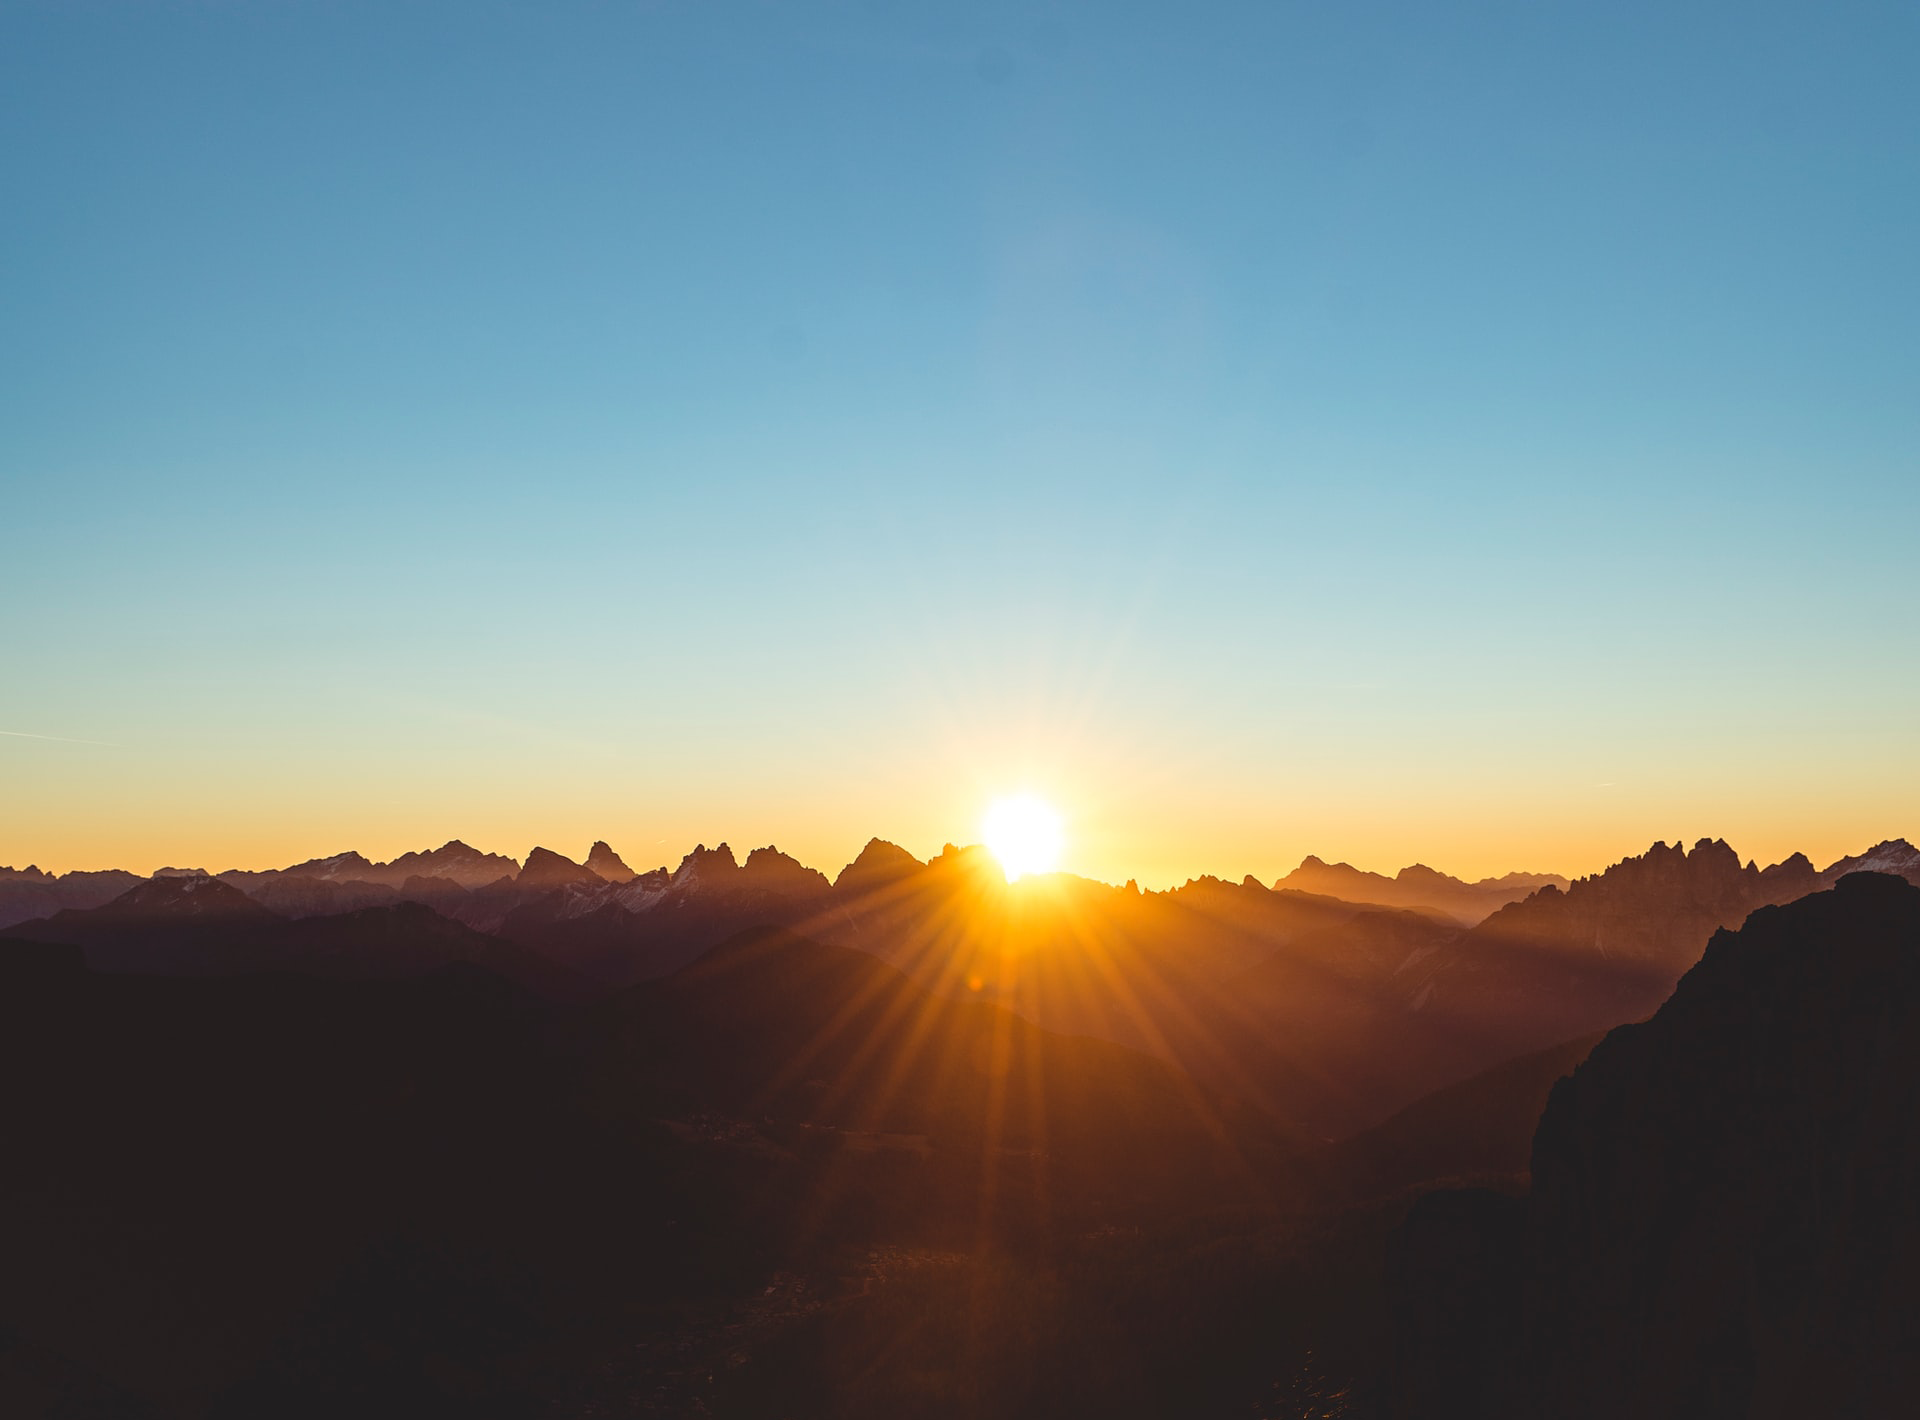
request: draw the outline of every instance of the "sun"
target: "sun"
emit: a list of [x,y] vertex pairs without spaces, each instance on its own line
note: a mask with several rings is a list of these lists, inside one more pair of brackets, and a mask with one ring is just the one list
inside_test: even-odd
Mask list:
[[1000,864],[1009,883],[1025,875],[1052,872],[1058,865],[1063,844],[1062,818],[1051,806],[1033,794],[1020,794],[997,800],[988,807],[980,827],[985,845]]

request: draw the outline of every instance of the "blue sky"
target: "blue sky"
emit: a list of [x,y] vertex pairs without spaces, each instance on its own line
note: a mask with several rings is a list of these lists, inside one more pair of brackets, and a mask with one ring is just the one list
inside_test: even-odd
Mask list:
[[1841,853],[1920,826],[1920,653],[1912,530],[1920,502],[1920,118],[1910,96],[1920,17],[1910,6],[19,4],[0,4],[0,507],[4,507],[0,861],[255,864],[348,846],[389,853],[457,834],[507,852],[609,838],[636,860],[672,860],[695,840],[777,841],[830,868],[879,832],[923,853],[969,833],[991,794],[1033,787],[1068,815],[1070,866],[1111,878],[1281,871],[1309,850],[1388,870],[1418,856],[1453,871],[1588,870],[1659,837],[1723,834],[1748,854]]

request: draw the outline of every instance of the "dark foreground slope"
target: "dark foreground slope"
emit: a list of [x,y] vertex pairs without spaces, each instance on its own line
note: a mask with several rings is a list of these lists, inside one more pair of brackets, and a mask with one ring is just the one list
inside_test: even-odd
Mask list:
[[1796,904],[1756,912],[1739,932],[1722,932],[1651,1021],[1613,1031],[1554,1093],[1534,1140],[1530,1199],[1447,1192],[1422,1200],[1401,1236],[1397,1303],[1400,1325],[1393,1414],[1406,1416],[1681,1417],[1889,1416],[1920,1411],[1920,890],[1891,877],[1861,873]]
[[1222,1234],[1277,1227],[1290,1208],[1288,1146],[1157,1061],[1109,1043],[1053,1035],[992,1006],[937,999],[873,957],[769,932],[728,943],[679,974],[581,1007],[554,1006],[465,963],[399,980],[333,980],[274,972],[172,979],[88,972],[77,946],[0,943],[0,1112],[8,1121],[9,1165],[0,1180],[0,1412],[239,1416],[651,1414],[814,1415],[1160,1414],[1186,1396],[1208,1413],[1241,1413],[1274,1379],[1273,1310],[1300,1287],[1192,1260]]

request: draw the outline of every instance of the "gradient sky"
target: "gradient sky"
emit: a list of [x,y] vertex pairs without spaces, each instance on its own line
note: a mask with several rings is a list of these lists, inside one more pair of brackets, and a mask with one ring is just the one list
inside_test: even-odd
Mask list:
[[1912,89],[1920,10],[1910,4],[804,4],[0,3],[0,864],[268,866],[354,846],[380,858],[454,837],[515,855],[609,838],[637,868],[676,860],[693,842],[776,843],[831,871],[877,833],[924,854],[969,838],[993,793],[1030,787],[1062,807],[1071,869],[1156,886],[1202,872],[1272,878],[1310,851],[1389,871],[1417,858],[1453,872],[1588,871],[1660,838],[1720,835],[1764,863],[1802,847],[1821,862],[1920,826],[1920,113]]

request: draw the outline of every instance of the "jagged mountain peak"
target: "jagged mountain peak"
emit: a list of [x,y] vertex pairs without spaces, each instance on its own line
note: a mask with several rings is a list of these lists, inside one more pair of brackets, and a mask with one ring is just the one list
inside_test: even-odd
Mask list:
[[[1805,853],[1795,852],[1782,861],[1757,872],[1758,881],[1773,886],[1773,896],[1783,899],[1813,891],[1819,886],[1820,876]],[[1754,874],[1755,867],[1750,861],[1747,871]]]
[[105,913],[150,916],[221,916],[266,918],[275,916],[242,891],[203,872],[175,870],[170,873],[159,873],[131,888],[97,911]]
[[309,860],[285,869],[286,874],[334,880],[349,880],[364,879],[376,866],[360,852],[350,850],[326,857]]
[[399,881],[413,875],[448,878],[470,888],[487,886],[501,879],[517,877],[521,865],[511,857],[483,852],[458,839],[452,839],[438,848],[427,852],[406,853],[386,864],[376,866],[382,878]]
[[527,890],[556,889],[575,884],[597,884],[604,881],[590,869],[552,850],[536,845],[530,852],[519,874],[514,880],[516,886]]
[[1920,850],[1903,838],[1882,841],[1861,854],[1842,859],[1830,866],[1821,876],[1830,883],[1855,872],[1874,872],[1892,874],[1920,886]]
[[831,886],[825,875],[771,845],[751,850],[741,872],[741,885],[789,895],[824,892]]
[[1471,883],[1418,862],[1402,868],[1392,877],[1358,868],[1344,861],[1331,863],[1315,855],[1307,855],[1297,869],[1274,882],[1275,889],[1302,891],[1346,901],[1438,913],[1468,925],[1546,885],[1563,885],[1567,880],[1551,874],[1512,873]]
[[834,881],[835,886],[856,885],[876,886],[886,882],[899,880],[926,867],[923,863],[898,845],[876,836],[870,839],[853,861],[844,867]]
[[616,883],[631,882],[637,875],[604,840],[596,840],[585,860],[584,866],[606,881]]
[[723,841],[710,850],[702,842],[687,854],[673,874],[672,881],[677,886],[689,885],[698,880],[738,870],[738,863],[729,844]]
[[1605,882],[1648,881],[1650,874],[1661,879],[1697,881],[1710,877],[1735,876],[1745,872],[1739,854],[1723,839],[1701,837],[1689,849],[1682,838],[1670,843],[1657,839],[1644,853],[1627,856],[1596,873],[1575,880],[1568,886],[1576,891]]

